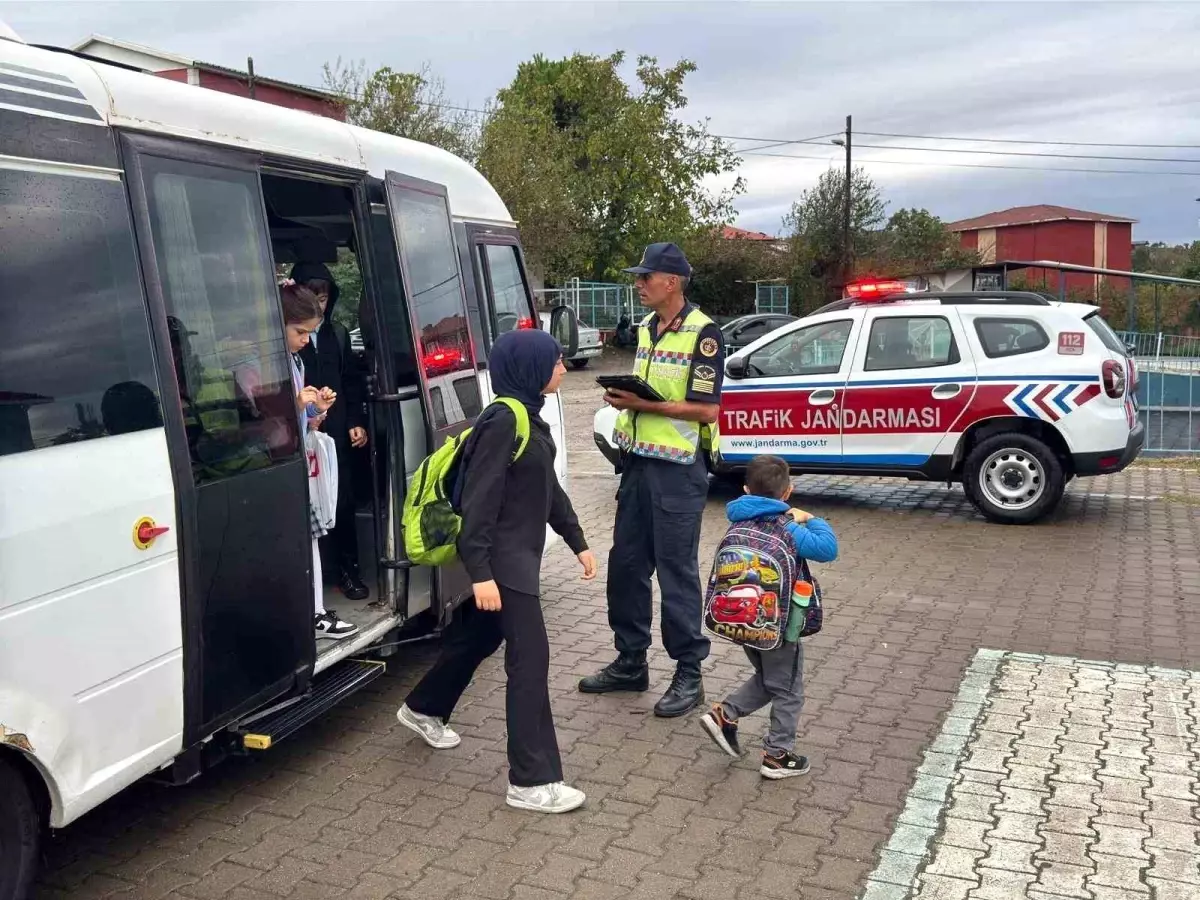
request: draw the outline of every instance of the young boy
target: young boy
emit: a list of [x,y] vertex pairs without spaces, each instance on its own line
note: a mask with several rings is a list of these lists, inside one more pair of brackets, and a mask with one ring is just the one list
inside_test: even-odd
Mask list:
[[[738,740],[738,721],[741,716],[753,713],[769,704],[771,708],[770,728],[766,737],[760,772],[763,777],[774,780],[804,775],[809,771],[809,759],[794,752],[798,718],[803,705],[803,651],[799,640],[793,643],[783,641],[775,650],[765,651],[743,647],[754,669],[754,675],[725,701],[714,705],[699,721],[719,748],[736,758],[742,755]],[[761,455],[750,461],[745,478],[745,495],[727,504],[727,516],[731,523],[743,524],[756,519],[778,519],[781,515],[790,514],[795,522],[786,526],[794,542],[797,557],[814,562],[833,562],[838,552],[837,538],[825,521],[787,504],[793,488],[787,463],[775,456]],[[781,601],[790,600],[790,586],[780,591]]]

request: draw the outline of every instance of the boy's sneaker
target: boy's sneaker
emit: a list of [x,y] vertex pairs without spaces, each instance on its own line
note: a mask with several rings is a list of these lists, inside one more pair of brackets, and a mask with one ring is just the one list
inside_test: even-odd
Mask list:
[[436,749],[450,749],[458,746],[461,742],[461,737],[439,718],[418,713],[412,710],[405,704],[400,707],[397,713],[397,718],[400,723],[420,736],[429,747]]
[[572,811],[582,806],[586,799],[585,793],[560,782],[530,787],[520,787],[509,784],[506,800],[507,805],[517,809],[552,814],[558,814]]
[[809,773],[810,767],[808,758],[791,752],[785,752],[779,755],[774,755],[768,752],[764,752],[760,772],[762,777],[773,780],[779,780],[803,775]]
[[725,753],[734,758],[740,758],[741,752],[738,737],[738,722],[728,719],[721,704],[715,704],[710,710],[701,716],[700,723],[712,739]]
[[315,616],[315,633],[317,638],[326,638],[339,640],[350,637],[358,633],[358,626],[342,621],[337,616],[335,610],[325,610]]

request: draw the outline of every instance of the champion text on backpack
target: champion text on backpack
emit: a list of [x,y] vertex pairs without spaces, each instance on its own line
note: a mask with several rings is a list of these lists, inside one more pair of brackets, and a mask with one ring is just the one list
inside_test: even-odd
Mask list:
[[795,546],[787,529],[790,518],[782,517],[778,519],[744,521],[730,527],[718,548],[704,603],[704,625],[706,630],[716,637],[759,650],[774,650],[783,641],[791,603],[791,592],[797,573]]

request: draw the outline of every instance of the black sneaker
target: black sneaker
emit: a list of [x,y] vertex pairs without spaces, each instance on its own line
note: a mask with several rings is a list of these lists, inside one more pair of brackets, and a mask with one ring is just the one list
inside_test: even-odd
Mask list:
[[356,573],[347,570],[342,572],[338,585],[342,593],[348,600],[356,602],[366,599],[370,594],[369,590]]
[[803,775],[809,773],[810,767],[808,758],[791,752],[785,752],[779,756],[764,752],[760,772],[762,777],[773,780],[780,780]]
[[721,704],[715,704],[710,711],[701,716],[700,724],[719,747],[730,756],[736,758],[741,757],[741,751],[738,739],[738,725],[736,721],[732,721],[727,718]]
[[358,633],[358,626],[341,621],[334,610],[325,610],[315,616],[315,632],[317,638],[326,638],[338,640],[350,637]]

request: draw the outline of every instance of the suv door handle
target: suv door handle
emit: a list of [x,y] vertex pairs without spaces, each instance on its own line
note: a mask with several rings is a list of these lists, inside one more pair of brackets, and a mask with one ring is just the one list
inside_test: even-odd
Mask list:
[[958,395],[962,390],[962,385],[955,383],[939,384],[932,389],[932,396],[936,399],[950,399]]
[[818,389],[810,394],[808,399],[811,405],[823,405],[831,403],[836,398],[836,391],[833,389]]

